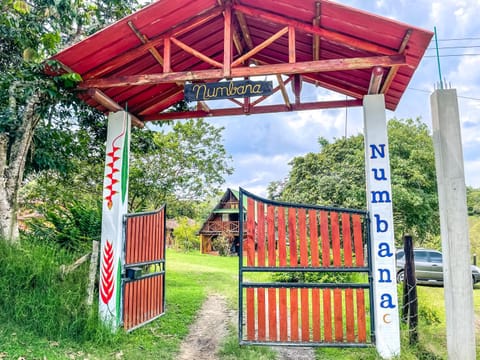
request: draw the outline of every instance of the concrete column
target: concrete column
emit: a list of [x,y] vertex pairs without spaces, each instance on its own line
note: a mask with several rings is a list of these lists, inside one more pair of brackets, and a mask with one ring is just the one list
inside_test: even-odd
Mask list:
[[108,121],[105,169],[103,195],[100,270],[99,297],[99,315],[103,322],[113,330],[117,329],[122,319],[122,296],[121,279],[123,259],[123,218],[128,209],[128,199],[127,195],[128,185],[129,155],[131,118],[125,111],[109,114]]
[[472,360],[476,359],[472,280],[470,262],[470,247],[468,231],[468,220],[466,200],[466,189],[464,175],[463,155],[461,139],[460,122],[456,89],[436,90],[431,96],[431,103],[434,145],[439,199],[444,278],[444,285],[447,331],[447,347],[449,359]]
[[390,359],[400,354],[400,338],[397,289],[396,282],[394,232],[390,167],[384,95],[366,95],[363,100],[364,116],[366,185],[367,201],[370,218],[371,249],[370,254],[373,266],[374,308],[376,344],[377,350],[382,358]]

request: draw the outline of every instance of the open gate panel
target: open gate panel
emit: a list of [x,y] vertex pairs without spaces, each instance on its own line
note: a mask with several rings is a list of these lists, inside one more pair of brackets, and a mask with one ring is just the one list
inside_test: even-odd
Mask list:
[[154,212],[131,214],[125,215],[125,245],[124,254],[125,258],[123,278],[123,326],[125,330],[131,331],[163,315],[165,311],[165,223],[166,219],[165,206]]
[[266,200],[240,189],[240,202],[245,208],[240,207],[240,230],[243,235],[240,249],[239,296],[239,335],[241,344],[256,344],[306,346],[368,346],[374,342],[374,323],[372,305],[371,265],[366,261],[365,250],[368,246],[367,213],[363,211],[283,203]]

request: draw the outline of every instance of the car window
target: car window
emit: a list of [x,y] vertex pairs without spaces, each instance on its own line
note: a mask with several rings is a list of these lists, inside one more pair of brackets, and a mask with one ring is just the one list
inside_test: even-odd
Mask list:
[[398,251],[396,254],[396,260],[402,259],[404,256],[404,251]]
[[437,263],[442,263],[442,254],[434,252],[433,252],[431,253],[430,254],[430,262]]
[[415,261],[417,261],[426,262],[428,258],[428,255],[426,251],[415,251],[414,254]]

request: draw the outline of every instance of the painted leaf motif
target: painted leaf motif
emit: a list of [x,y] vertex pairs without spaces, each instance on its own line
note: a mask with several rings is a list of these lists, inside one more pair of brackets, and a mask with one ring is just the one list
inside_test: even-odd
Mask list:
[[101,280],[100,295],[102,300],[104,304],[108,304],[113,295],[114,290],[113,267],[113,263],[114,253],[112,243],[107,240],[104,249],[101,273]]
[[121,181],[122,203],[125,203],[126,195],[127,191],[129,163],[128,144],[129,132],[127,129],[124,139],[124,143],[122,157],[122,164]]

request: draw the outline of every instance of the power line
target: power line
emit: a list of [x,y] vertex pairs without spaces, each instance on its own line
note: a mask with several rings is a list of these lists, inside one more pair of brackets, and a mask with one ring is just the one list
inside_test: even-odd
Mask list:
[[[460,98],[469,100],[480,101],[480,98],[475,98],[471,97],[463,96],[457,94],[457,97]],[[431,91],[409,87],[407,88],[410,90],[412,90],[426,93],[430,94],[431,92]]]
[[[439,57],[455,57],[472,56],[480,56],[480,52],[479,54],[472,53],[470,54],[466,53],[468,54],[451,54],[439,55]],[[424,58],[437,58],[437,55],[425,55]]]

